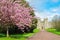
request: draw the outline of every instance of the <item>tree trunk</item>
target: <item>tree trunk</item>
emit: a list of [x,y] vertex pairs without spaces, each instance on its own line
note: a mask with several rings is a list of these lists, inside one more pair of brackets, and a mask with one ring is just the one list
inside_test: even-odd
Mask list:
[[9,31],[7,26],[7,37],[9,37]]

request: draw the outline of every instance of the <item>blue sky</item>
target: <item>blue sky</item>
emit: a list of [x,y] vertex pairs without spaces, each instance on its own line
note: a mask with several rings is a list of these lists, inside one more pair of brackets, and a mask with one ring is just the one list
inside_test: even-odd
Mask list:
[[42,19],[47,17],[50,21],[54,15],[60,15],[60,0],[27,0],[28,3],[29,1],[30,6],[33,7],[33,8],[35,12],[36,16],[42,18]]

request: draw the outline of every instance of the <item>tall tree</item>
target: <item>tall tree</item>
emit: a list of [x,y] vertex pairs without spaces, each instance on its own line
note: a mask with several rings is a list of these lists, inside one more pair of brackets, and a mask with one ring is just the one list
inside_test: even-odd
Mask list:
[[58,31],[60,31],[60,16],[59,15],[55,15],[52,20],[53,27]]
[[19,1],[20,2],[23,0],[18,1],[12,0],[13,1],[9,0],[0,0],[0,24],[1,22],[3,26],[4,24],[4,26],[7,30],[7,37],[9,37],[9,31],[8,31],[10,26],[12,25],[10,24],[17,25],[19,29],[24,29],[25,26],[23,25],[26,25],[30,27],[31,23],[32,23],[32,19],[33,19],[32,15],[30,15],[31,13],[29,12],[33,10],[29,7],[25,7],[24,5],[26,4],[22,5],[21,2],[19,5]]

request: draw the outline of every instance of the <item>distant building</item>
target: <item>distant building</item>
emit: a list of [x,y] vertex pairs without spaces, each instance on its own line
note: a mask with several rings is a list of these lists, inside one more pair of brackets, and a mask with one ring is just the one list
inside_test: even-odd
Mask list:
[[52,26],[51,22],[48,21],[48,18],[46,18],[42,20],[40,19],[42,18],[36,18],[38,19],[37,28],[40,29],[45,28],[43,29],[47,28],[51,28]]

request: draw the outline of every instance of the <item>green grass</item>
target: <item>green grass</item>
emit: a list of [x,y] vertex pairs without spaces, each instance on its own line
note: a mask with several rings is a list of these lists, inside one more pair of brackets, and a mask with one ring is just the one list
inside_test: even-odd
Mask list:
[[40,31],[40,29],[34,29],[34,33],[36,33]]
[[55,29],[51,28],[47,29],[45,29],[49,32],[51,32],[55,34],[60,35],[60,32]]
[[0,40],[25,40],[29,37],[33,36],[35,33],[39,32],[39,29],[35,29],[33,33],[29,33],[21,34],[17,34],[9,35],[11,36],[7,38],[6,35],[2,34],[0,34]]

